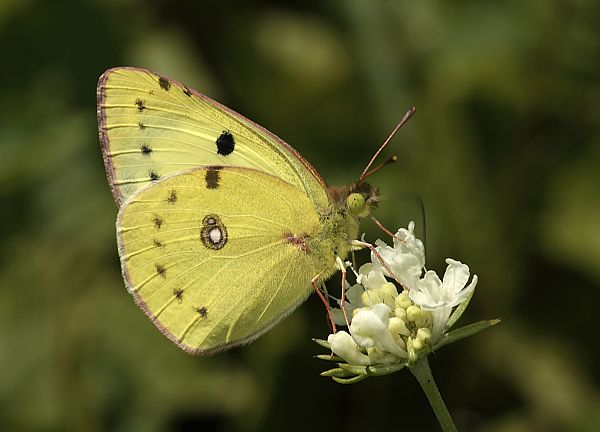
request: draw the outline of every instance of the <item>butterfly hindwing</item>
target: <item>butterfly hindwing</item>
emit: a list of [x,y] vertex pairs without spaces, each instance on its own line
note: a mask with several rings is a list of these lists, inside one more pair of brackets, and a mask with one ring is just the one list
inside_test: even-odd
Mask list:
[[207,353],[252,340],[267,330],[303,301],[311,292],[310,279],[318,272],[303,240],[318,233],[320,226],[319,217],[313,204],[304,191],[270,174],[246,168],[208,166],[169,176],[137,191],[122,205],[117,221],[119,248],[123,272],[128,288],[144,311],[167,336],[188,352]]
[[256,169],[276,176],[303,191],[317,207],[326,207],[328,203],[325,183],[313,167],[292,148],[276,136],[242,116],[199,93],[171,79],[143,69],[129,68],[108,69],[100,78],[97,91],[99,131],[107,173],[115,199],[119,205],[140,188],[171,174],[202,165],[238,166]]

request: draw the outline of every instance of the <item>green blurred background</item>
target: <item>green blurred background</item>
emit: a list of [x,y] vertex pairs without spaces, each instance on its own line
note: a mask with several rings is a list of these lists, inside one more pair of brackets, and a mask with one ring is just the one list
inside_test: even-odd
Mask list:
[[[328,333],[323,308],[316,297],[253,345],[209,358],[189,357],[163,337],[136,306],[122,284],[116,250],[114,220],[117,212],[105,177],[96,130],[95,88],[98,77],[107,68],[126,65],[150,68],[190,85],[251,118],[288,141],[316,166],[331,185],[355,180],[370,156],[410,105],[418,112],[383,155],[399,154],[400,161],[372,178],[387,198],[377,213],[394,229],[414,218],[421,230],[422,219],[403,193],[418,193],[427,209],[428,267],[443,272],[447,256],[465,261],[481,279],[474,299],[462,323],[500,316],[502,325],[446,348],[431,357],[432,370],[460,429],[479,431],[600,431],[600,351],[596,334],[600,287],[600,3],[591,1],[320,1],[179,2],[130,0],[47,1],[5,0],[0,1],[0,202],[0,431],[112,430],[116,431],[437,430],[435,419],[417,383],[407,371],[345,387],[318,375],[328,365],[311,357],[324,351],[309,340]],[[371,241],[382,234],[365,226]]]

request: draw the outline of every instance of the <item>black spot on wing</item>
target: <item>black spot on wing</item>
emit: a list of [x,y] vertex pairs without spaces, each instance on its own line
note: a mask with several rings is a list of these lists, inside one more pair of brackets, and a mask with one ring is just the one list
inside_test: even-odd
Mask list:
[[145,103],[144,101],[140,99],[136,99],[135,103],[139,112],[142,112],[145,108]]
[[149,173],[149,177],[151,181],[156,181],[160,178],[159,174],[154,171],[150,171]]
[[204,306],[200,307],[196,307],[195,309],[196,311],[200,316],[202,318],[207,318],[208,314],[208,311],[206,307]]
[[210,213],[209,215],[205,216],[202,222],[203,225],[200,232],[200,238],[205,247],[215,250],[219,250],[223,248],[227,242],[228,238],[227,229],[218,216]]
[[163,243],[159,240],[155,238],[154,240],[153,238],[153,244],[157,247],[161,247],[161,248],[165,246],[164,243]]
[[171,191],[169,194],[169,195],[166,200],[169,204],[174,204],[177,200],[178,198],[176,190],[171,190]]
[[160,229],[164,221],[160,216],[157,215],[156,214],[152,220],[152,221],[156,229]]
[[186,96],[191,97],[193,93],[192,92],[188,87],[185,87],[183,91],[183,92]]
[[140,121],[139,123],[138,121],[138,126],[140,130],[142,130],[146,129],[146,126]]
[[217,138],[216,142],[217,150],[217,154],[226,156],[230,154],[234,151],[235,141],[233,135],[228,131],[223,131],[221,135]]
[[203,226],[215,226],[222,223],[220,219],[217,215],[213,214],[209,214],[204,217],[202,222]]
[[145,144],[143,144],[140,148],[142,155],[147,156],[149,156],[153,151],[151,147]]
[[161,76],[160,78],[159,76],[159,84],[162,89],[166,91],[169,91],[171,86],[171,82],[166,78]]
[[166,278],[166,269],[163,265],[157,264],[155,264],[156,272],[159,275],[163,278]]
[[217,189],[220,184],[220,174],[219,172],[222,168],[222,166],[211,166],[207,168],[205,176],[206,188],[209,189]]
[[173,290],[173,294],[180,304],[181,303],[183,299],[183,289],[179,288]]

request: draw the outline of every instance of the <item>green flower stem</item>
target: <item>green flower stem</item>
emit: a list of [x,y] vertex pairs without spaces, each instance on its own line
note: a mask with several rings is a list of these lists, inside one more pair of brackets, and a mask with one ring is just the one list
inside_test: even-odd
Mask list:
[[436,385],[430,370],[427,359],[425,356],[410,368],[411,373],[415,376],[425,393],[443,431],[446,432],[457,432],[457,429],[446,406]]

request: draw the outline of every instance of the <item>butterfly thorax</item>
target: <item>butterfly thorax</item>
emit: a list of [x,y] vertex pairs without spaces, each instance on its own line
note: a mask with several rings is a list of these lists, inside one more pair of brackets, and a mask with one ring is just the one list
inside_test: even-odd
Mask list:
[[[370,215],[371,211],[377,207],[378,197],[378,190],[367,183],[359,183],[354,185],[328,188],[331,204],[328,208],[320,209],[320,215],[321,229],[317,235],[308,239],[307,244],[310,256],[314,259],[315,266],[323,279],[329,278],[336,270],[336,255],[345,261],[351,250],[351,242],[359,237],[359,227],[361,219]],[[361,204],[355,205],[357,199]]]

